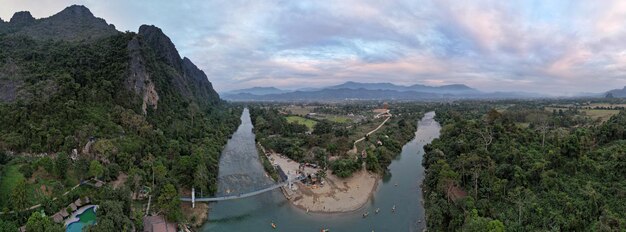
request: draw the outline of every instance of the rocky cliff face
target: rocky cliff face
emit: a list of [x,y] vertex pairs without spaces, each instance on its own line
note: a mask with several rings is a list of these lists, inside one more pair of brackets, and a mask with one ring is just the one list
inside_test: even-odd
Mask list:
[[[137,34],[127,34],[129,39],[126,48],[128,54],[127,73],[119,73],[125,76],[124,87],[138,96],[142,101],[141,108],[145,115],[148,109],[158,110],[159,101],[170,95],[180,95],[187,101],[196,103],[201,106],[211,106],[220,102],[219,96],[214,90],[206,75],[187,58],[182,59],[169,37],[165,35],[161,29],[154,26],[142,25]],[[62,41],[74,44],[97,43],[103,39],[122,34],[104,20],[96,17],[86,7],[74,5],[48,18],[34,19],[28,11],[15,13],[9,22],[0,21],[0,42],[9,43],[19,41],[24,37],[47,44],[49,40]],[[0,61],[0,102],[15,102],[16,96],[23,84],[20,77],[20,65],[12,62],[10,57]],[[27,75],[30,70],[23,70]],[[14,46],[4,44],[9,48]],[[171,91],[172,86],[175,91]]]
[[155,26],[151,25],[142,25],[139,29],[138,33],[143,39],[147,44],[147,45],[155,51],[158,59],[165,62],[179,72],[181,71],[181,58],[175,46],[171,41],[169,37],[164,34],[161,29]]
[[22,11],[20,12],[16,12],[10,20],[10,23],[16,25],[28,25],[33,23],[36,21],[28,11]]
[[17,89],[22,86],[23,82],[19,77],[20,76],[18,67],[11,59],[7,59],[2,67],[0,65],[0,102],[10,102],[14,101],[17,97]]
[[142,103],[141,109],[145,115],[149,106],[156,110],[159,97],[154,84],[146,67],[146,60],[142,54],[142,46],[139,37],[134,37],[128,44],[127,48],[129,53],[130,60],[129,61],[129,74],[126,80],[126,87],[141,97]]
[[212,104],[217,104],[220,98],[217,92],[214,90],[205,73],[201,70],[186,57],[182,60],[183,73],[187,80],[191,83],[193,95],[198,99],[206,99],[207,103]]
[[195,100],[199,105],[209,106],[219,102],[219,96],[212,87],[206,75],[194,64],[187,58],[181,59],[181,58],[175,46],[167,35],[164,34],[160,28],[150,25],[142,25],[139,30],[138,39],[144,42],[145,46],[149,47],[154,53],[157,60],[166,64],[170,69],[165,72],[169,81],[178,91],[184,97]]

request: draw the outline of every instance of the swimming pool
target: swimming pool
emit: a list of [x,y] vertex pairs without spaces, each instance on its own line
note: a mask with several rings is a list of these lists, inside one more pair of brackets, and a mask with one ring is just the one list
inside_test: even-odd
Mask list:
[[66,230],[66,232],[82,232],[84,226],[92,225],[96,223],[96,211],[95,213],[96,206],[94,205],[95,206],[90,206],[81,213],[76,216],[79,220],[71,223],[67,225]]

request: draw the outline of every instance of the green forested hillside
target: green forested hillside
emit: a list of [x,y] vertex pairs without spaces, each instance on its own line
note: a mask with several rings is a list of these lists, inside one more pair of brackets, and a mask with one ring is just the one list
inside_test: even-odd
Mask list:
[[427,152],[423,163],[428,170],[424,184],[428,229],[435,231],[538,231],[624,231],[626,227],[626,200],[626,132],[626,112],[622,112],[600,125],[590,120],[584,120],[574,110],[546,111],[532,103],[498,111],[491,109],[495,105],[487,103],[467,103],[444,106],[437,110],[437,118],[442,124],[442,136],[426,148]]
[[[127,32],[123,33],[99,34],[100,38],[55,37],[53,31],[70,32],[77,29],[72,24],[75,14],[88,18],[94,16],[85,8],[72,6],[57,15],[65,16],[30,21],[26,26],[14,26],[9,30],[0,30],[0,86],[3,91],[0,95],[0,171],[0,193],[5,200],[0,201],[0,209],[21,211],[28,206],[46,202],[45,213],[52,215],[75,195],[71,194],[60,200],[50,201],[83,179],[93,178],[113,182],[121,172],[129,176],[125,189],[138,193],[142,186],[150,187],[155,197],[172,193],[172,185],[176,195],[179,190],[194,187],[206,193],[215,191],[219,156],[222,147],[239,123],[240,108],[230,106],[219,99],[206,76],[189,59],[180,57],[173,44],[161,30],[153,26],[142,26],[139,33]],[[178,205],[153,203],[156,209],[175,221],[181,220]],[[23,31],[49,24],[59,27],[46,29],[41,36],[33,36]],[[1,219],[23,224],[30,211],[14,216],[4,215]],[[19,190],[33,193],[24,199],[13,199],[10,193]],[[77,190],[80,196],[94,196],[89,190]],[[61,25],[50,20],[66,20]],[[131,217],[130,211],[126,211],[126,217]],[[91,20],[97,24],[105,21]]]

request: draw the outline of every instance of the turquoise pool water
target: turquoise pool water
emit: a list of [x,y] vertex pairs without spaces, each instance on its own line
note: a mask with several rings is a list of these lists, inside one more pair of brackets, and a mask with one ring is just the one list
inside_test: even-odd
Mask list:
[[66,228],[66,232],[81,232],[83,231],[83,227],[90,225],[92,225],[96,223],[96,217],[95,206],[93,206],[86,210],[82,213],[78,215],[79,221],[74,222],[69,224]]

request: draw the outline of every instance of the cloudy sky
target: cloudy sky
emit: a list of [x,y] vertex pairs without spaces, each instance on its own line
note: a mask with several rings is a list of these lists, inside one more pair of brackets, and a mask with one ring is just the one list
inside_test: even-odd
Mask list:
[[188,57],[204,70],[218,91],[258,86],[273,86],[285,88],[318,87],[350,81],[437,85],[460,83],[486,91],[526,91],[560,95],[569,95],[581,92],[600,92],[626,85],[626,1],[617,0],[591,1],[500,1],[426,1],[416,0],[402,1],[332,0],[292,1],[255,0],[245,1],[232,0],[216,1],[141,1],[111,0],[103,1],[55,0],[0,0],[0,17],[7,22],[15,11],[29,10],[36,18],[49,16],[72,4],[86,5],[97,16],[105,19],[122,31],[136,31],[141,24],[152,24],[161,28],[173,40],[182,56]]

